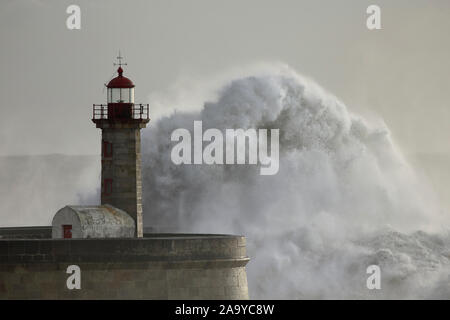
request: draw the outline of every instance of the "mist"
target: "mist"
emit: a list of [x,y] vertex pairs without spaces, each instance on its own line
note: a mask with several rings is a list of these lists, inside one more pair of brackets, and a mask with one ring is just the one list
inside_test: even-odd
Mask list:
[[0,227],[25,226],[49,226],[56,211],[67,205],[86,204],[98,204],[100,200],[100,156],[80,156],[53,154],[54,155],[18,156],[0,156]]

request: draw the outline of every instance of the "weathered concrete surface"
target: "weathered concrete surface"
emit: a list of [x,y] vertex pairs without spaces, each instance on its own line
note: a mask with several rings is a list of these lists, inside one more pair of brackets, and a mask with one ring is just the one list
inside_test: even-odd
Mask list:
[[[114,239],[11,240],[0,240],[0,299],[248,299],[248,290],[245,266],[249,260],[246,255],[245,238],[240,236],[218,235],[191,235],[155,234],[148,238]],[[67,267],[74,264],[81,268],[81,289],[68,290],[66,284],[67,279],[70,275],[66,273]]]
[[72,238],[129,238],[135,236],[135,224],[134,219],[129,216],[126,212],[110,205],[103,205],[101,206],[66,206],[58,211],[55,215],[52,222],[52,238],[59,239],[63,238],[63,234],[62,225],[72,225]]

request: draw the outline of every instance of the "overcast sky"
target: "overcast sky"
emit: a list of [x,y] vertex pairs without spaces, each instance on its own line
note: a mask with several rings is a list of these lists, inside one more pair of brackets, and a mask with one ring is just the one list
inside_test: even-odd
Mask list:
[[[0,5],[0,94],[1,98],[0,135],[0,155],[60,153],[73,154],[99,154],[100,132],[90,120],[92,104],[106,102],[102,84],[110,79],[115,69],[112,64],[120,48],[128,63],[125,72],[136,83],[136,102],[152,102],[152,97],[170,94],[170,89],[182,79],[207,79],[231,69],[262,61],[286,63],[302,74],[310,77],[341,99],[354,111],[383,118],[393,133],[394,138],[407,153],[430,152],[450,153],[450,0],[413,0],[369,1],[361,0],[319,1],[241,0],[81,1],[49,1],[1,0]],[[369,31],[366,27],[366,9],[369,4],[378,4],[382,10],[382,30]],[[66,25],[66,7],[77,3],[81,8],[81,30],[67,30]]]

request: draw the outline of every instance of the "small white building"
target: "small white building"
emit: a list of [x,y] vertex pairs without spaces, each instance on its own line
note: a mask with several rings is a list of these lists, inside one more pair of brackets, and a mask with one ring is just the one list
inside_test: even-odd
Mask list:
[[56,213],[52,221],[52,238],[56,239],[67,238],[130,238],[135,237],[136,228],[134,219],[124,211],[109,205],[102,205],[100,206],[65,206]]

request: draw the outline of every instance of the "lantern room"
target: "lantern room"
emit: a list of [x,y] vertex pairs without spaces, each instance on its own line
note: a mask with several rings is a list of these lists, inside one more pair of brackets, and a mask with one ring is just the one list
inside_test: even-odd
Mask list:
[[123,76],[123,70],[120,66],[117,71],[118,72],[118,76],[110,81],[107,86],[107,103],[134,103],[134,88],[135,86],[132,81],[128,78]]
[[131,79],[124,76],[122,66],[127,64],[121,62],[122,57],[119,54],[118,58],[119,60],[117,72],[119,74],[106,85],[107,89],[107,104],[93,104],[93,116],[92,121],[97,124],[99,128],[108,123],[122,123],[126,122],[147,123],[149,120],[149,108],[148,104],[135,104],[135,86]]

